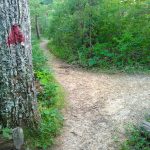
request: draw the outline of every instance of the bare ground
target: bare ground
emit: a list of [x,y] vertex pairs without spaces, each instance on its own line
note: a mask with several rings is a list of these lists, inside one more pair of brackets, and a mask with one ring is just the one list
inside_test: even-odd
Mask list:
[[126,124],[131,123],[140,123],[144,119],[144,115],[150,111],[150,75],[135,75],[117,74],[113,75],[101,73],[94,73],[81,70],[73,67],[57,59],[48,52],[47,45],[47,41],[43,41],[41,44],[45,54],[51,57],[48,57],[48,64],[52,66],[57,79],[64,88],[67,94],[67,105],[64,111],[65,120],[65,124],[61,136],[58,137],[56,145],[51,150],[117,150],[119,149],[118,145],[115,141],[116,138],[123,141],[125,132],[124,128]]

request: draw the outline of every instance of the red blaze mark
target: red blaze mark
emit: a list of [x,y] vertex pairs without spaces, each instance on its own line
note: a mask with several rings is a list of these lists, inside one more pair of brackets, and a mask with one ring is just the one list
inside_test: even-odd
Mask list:
[[7,44],[10,46],[12,44],[24,43],[25,42],[25,38],[22,32],[21,31],[20,27],[18,26],[20,25],[14,25],[11,27],[11,31],[9,35],[7,40]]

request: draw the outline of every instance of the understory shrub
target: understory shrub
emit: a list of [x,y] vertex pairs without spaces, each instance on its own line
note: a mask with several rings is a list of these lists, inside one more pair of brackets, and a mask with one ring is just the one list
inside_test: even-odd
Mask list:
[[147,132],[143,129],[139,127],[134,126],[130,126],[127,130],[126,134],[128,139],[126,139],[128,140],[123,143],[125,144],[122,144],[122,146],[121,150],[150,150],[150,133]]
[[110,68],[115,67],[119,69],[131,68],[140,69],[145,69],[150,70],[150,8],[150,4],[149,0],[138,1],[138,0],[130,0],[125,1],[115,0],[92,0],[94,1],[86,0],[65,0],[62,2],[55,1],[52,7],[53,11],[51,14],[51,18],[49,32],[50,42],[49,46],[54,54],[65,60],[77,63],[84,67],[88,67]]
[[[126,134],[127,140],[122,144],[121,149],[122,150],[150,150],[150,132],[146,131],[142,126],[129,125],[126,130]],[[150,117],[148,114],[146,117],[146,121],[149,122],[150,122]]]
[[64,96],[62,88],[60,86],[55,79],[52,72],[46,66],[46,59],[42,51],[39,47],[39,42],[35,40],[35,41],[32,42],[33,48],[33,59],[34,69],[36,80],[36,86],[38,93],[38,102],[39,112],[41,116],[41,118],[40,123],[37,129],[25,129],[25,133],[27,141],[26,145],[30,145],[34,150],[36,147],[40,148],[45,149],[49,146],[51,146],[54,142],[56,135],[58,135],[63,124],[63,117],[61,113],[61,109],[63,108],[64,104]]

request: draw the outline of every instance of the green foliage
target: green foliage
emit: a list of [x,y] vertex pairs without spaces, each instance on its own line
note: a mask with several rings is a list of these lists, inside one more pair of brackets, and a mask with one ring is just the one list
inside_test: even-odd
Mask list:
[[32,40],[34,41],[32,41],[33,47],[32,53],[33,51],[33,57],[32,55],[33,62],[34,70],[38,71],[42,69],[40,68],[43,68],[43,64],[47,63],[46,62],[46,58],[43,54],[39,47],[39,43],[38,45],[37,41]]
[[37,16],[37,21],[39,29],[40,34],[43,34],[41,35],[47,37],[48,35],[48,31],[50,23],[50,17],[49,13],[50,14],[52,10],[51,9],[51,3],[54,1],[52,0],[31,0],[29,1],[30,5],[31,21],[32,33],[35,34],[36,34],[36,18]]
[[150,17],[149,13],[150,7],[149,0],[138,1],[130,0],[125,1],[113,0],[66,0],[62,1],[57,1],[53,3],[49,31],[50,42],[49,46],[54,54],[65,60],[76,62],[84,67],[90,67],[111,68],[115,67],[119,69],[133,68],[138,69],[150,69],[150,23],[149,25]]
[[52,0],[41,0],[41,4],[43,4],[47,5],[52,3],[54,1]]
[[127,133],[127,139],[128,137],[127,142],[126,140],[122,146],[121,150],[149,150],[150,148],[150,133],[147,133],[144,129],[137,127],[133,126],[129,126],[131,127],[128,127],[127,131],[126,135]]
[[12,129],[8,128],[3,128],[1,129],[2,137],[7,140],[9,139],[12,139]]
[[39,84],[38,99],[39,111],[41,115],[41,118],[40,123],[37,129],[25,129],[25,133],[27,141],[27,144],[34,149],[37,147],[44,149],[47,149],[47,147],[52,145],[56,136],[57,135],[58,135],[63,124],[63,117],[60,111],[63,108],[64,104],[64,96],[62,88],[58,84],[53,76],[52,72],[46,67],[46,59],[42,51],[39,47],[39,43],[37,41],[33,41],[33,62],[35,71],[35,75]]

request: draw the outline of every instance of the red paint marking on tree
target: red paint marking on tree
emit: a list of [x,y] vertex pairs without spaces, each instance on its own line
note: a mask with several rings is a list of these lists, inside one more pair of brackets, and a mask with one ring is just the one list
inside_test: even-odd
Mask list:
[[7,40],[7,44],[10,45],[8,46],[16,44],[21,43],[21,45],[24,45],[25,39],[25,38],[22,32],[21,31],[20,27],[18,26],[20,25],[14,24],[16,25],[12,25],[10,34],[9,35]]

